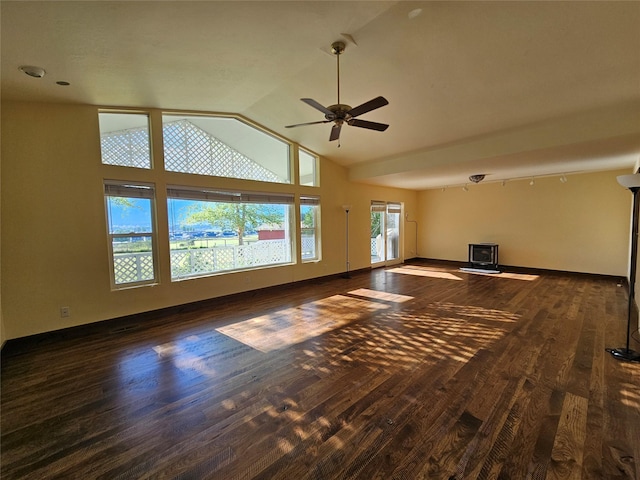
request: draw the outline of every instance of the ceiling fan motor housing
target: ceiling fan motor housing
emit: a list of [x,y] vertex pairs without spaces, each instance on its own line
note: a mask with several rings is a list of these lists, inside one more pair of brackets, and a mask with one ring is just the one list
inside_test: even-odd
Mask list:
[[330,121],[340,120],[345,121],[349,121],[352,117],[347,113],[352,109],[350,105],[343,104],[335,104],[327,107],[333,114],[326,114],[325,118]]

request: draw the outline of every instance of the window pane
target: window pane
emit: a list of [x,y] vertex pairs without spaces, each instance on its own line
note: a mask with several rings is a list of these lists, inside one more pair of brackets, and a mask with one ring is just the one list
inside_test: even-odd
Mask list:
[[168,203],[172,280],[204,275],[227,271],[248,269],[272,265],[292,263],[292,244],[290,223],[291,207],[289,203],[262,203],[211,201],[198,199],[188,199],[188,190],[184,190],[178,199],[176,187],[172,187],[169,191]]
[[151,199],[116,196],[107,196],[109,216],[109,233],[114,234],[137,233],[152,233],[151,221],[152,217],[151,213],[152,209]]
[[301,224],[301,255],[303,261],[309,261],[318,260],[320,256],[318,240],[319,238],[318,230],[319,206],[319,198],[303,197],[301,200],[300,210]]
[[102,164],[151,169],[151,160],[149,134],[149,123],[148,116],[144,114],[99,113],[102,160]]
[[301,185],[314,186],[319,186],[317,171],[318,158],[315,156],[299,148],[299,180]]
[[387,252],[386,250],[387,260],[391,260],[399,258],[400,253],[399,236],[399,231],[401,219],[401,206],[398,204],[388,204],[387,208],[386,222],[387,226],[386,233]]
[[115,196],[108,193],[111,188],[126,192],[127,186],[123,185],[117,186],[105,185],[108,228],[111,251],[111,263],[113,283],[117,286],[152,283],[156,280],[154,255],[153,198],[138,198],[139,191],[149,190],[149,187],[130,187],[133,196]]
[[236,178],[278,183],[290,183],[289,145],[282,141],[235,118],[225,117],[192,116],[176,115],[163,115],[163,129],[165,169],[169,171],[232,178]]

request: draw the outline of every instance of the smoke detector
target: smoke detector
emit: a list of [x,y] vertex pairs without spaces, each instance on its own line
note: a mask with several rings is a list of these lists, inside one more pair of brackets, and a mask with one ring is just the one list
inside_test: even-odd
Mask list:
[[469,175],[469,180],[472,182],[477,184],[485,178],[485,174],[475,174],[470,176]]

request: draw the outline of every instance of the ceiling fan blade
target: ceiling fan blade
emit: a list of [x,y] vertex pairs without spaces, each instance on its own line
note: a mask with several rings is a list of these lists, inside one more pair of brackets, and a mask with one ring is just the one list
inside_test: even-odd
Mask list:
[[322,120],[324,121],[319,121],[309,122],[297,124],[289,125],[285,126],[285,128],[292,128],[296,127],[309,125],[320,124],[328,123],[331,121],[329,120]]
[[337,123],[332,127],[330,136],[329,141],[333,141],[339,139],[340,134],[342,125],[341,123]]
[[386,105],[389,103],[384,97],[380,96],[351,109],[347,114],[352,117],[356,117],[363,114]]
[[358,119],[353,119],[348,122],[349,126],[354,126],[373,130],[380,131],[384,131],[390,126],[387,124],[385,124],[374,122]]
[[322,105],[318,102],[310,98],[301,98],[301,101],[318,110],[325,114],[333,114],[333,112]]

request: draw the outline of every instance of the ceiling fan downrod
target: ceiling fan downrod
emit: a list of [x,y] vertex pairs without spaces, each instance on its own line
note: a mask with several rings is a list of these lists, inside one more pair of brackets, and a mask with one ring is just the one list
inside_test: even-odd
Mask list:
[[342,41],[337,41],[332,44],[331,49],[332,53],[336,55],[337,61],[337,104],[340,105],[340,65],[339,60],[341,53],[345,50],[345,45]]

